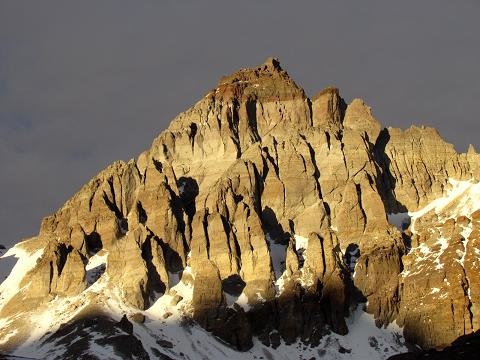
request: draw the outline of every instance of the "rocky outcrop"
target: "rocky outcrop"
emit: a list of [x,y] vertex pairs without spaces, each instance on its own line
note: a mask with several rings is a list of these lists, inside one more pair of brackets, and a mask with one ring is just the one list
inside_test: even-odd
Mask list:
[[[425,347],[445,346],[459,336],[479,329],[478,213],[446,220],[437,214],[424,216],[408,229],[399,230],[388,222],[388,214],[418,210],[447,193],[450,179],[464,180],[479,179],[479,156],[472,147],[467,154],[457,154],[452,145],[445,143],[434,129],[413,127],[403,130],[382,127],[363,100],[356,99],[347,105],[336,88],[327,88],[309,100],[276,59],[271,58],[261,65],[226,76],[194,106],[179,115],[153,142],[152,146],[135,160],[115,162],[92,179],[55,213],[43,220],[34,250],[44,249],[40,259],[22,281],[23,291],[3,305],[1,317],[27,316],[28,311],[15,305],[22,299],[39,303],[80,295],[100,304],[107,300],[91,288],[100,287],[136,312],[152,307],[159,298],[176,294],[175,303],[186,302],[183,311],[203,327],[242,352],[252,347],[252,335],[271,346],[300,340],[315,346],[328,329],[342,335],[349,331],[345,319],[353,302],[368,301],[367,310],[374,315],[379,326],[395,321],[404,327],[405,337]],[[449,243],[440,256],[443,267],[437,270],[436,258],[421,258],[421,249],[435,249],[440,238]],[[180,281],[184,286],[188,275],[193,285],[191,299],[185,299],[172,289]],[[91,280],[88,274],[93,266],[107,266],[104,274]],[[452,261],[462,251],[462,264]],[[471,225],[469,236],[462,231]],[[15,335],[7,341],[14,345]]]
[[125,237],[117,241],[109,251],[107,273],[110,279],[116,286],[120,288],[125,302],[130,305],[143,310],[148,304],[148,291],[147,287],[148,277],[148,270],[147,265],[142,256],[142,245],[146,240],[146,231],[141,227],[129,232]]
[[385,184],[383,190],[389,192],[388,205],[392,212],[413,211],[424,206],[428,203],[441,196],[447,186],[449,177],[460,180],[478,179],[480,174],[478,170],[478,156],[472,148],[468,154],[457,154],[452,145],[447,143],[441,138],[436,129],[425,127],[412,126],[405,130],[390,128],[384,129],[377,145],[380,152],[379,159],[385,170]]
[[222,290],[222,284],[219,272],[216,266],[212,262],[205,260],[202,264],[201,269],[196,273],[194,285],[194,293],[192,303],[194,310],[193,317],[198,323],[208,330],[215,330],[217,319],[219,315],[219,310],[226,304]]
[[404,263],[405,269],[402,273],[400,282],[401,292],[398,303],[399,307],[398,323],[405,326],[405,336],[426,348],[448,346],[454,339],[477,330],[479,321],[478,314],[478,250],[475,246],[478,233],[478,223],[464,216],[460,216],[455,219],[450,218],[443,221],[435,216],[426,215],[424,221],[415,221],[415,232],[411,244],[416,245],[408,255],[404,257]]
[[355,284],[367,299],[368,301],[367,311],[374,313],[378,325],[387,325],[397,317],[399,301],[399,281],[398,277],[403,269],[402,263],[402,259],[405,249],[402,243],[388,243],[383,246],[377,247],[369,253],[360,257],[356,266],[354,276]]

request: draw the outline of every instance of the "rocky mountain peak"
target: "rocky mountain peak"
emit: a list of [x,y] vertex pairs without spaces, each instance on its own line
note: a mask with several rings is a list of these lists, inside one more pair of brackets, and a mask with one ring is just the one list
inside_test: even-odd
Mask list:
[[261,101],[275,101],[286,100],[305,97],[303,89],[297,86],[285,70],[283,70],[278,59],[270,56],[262,65],[252,68],[248,68],[242,69],[230,75],[225,76],[221,78],[216,88],[213,90],[212,95],[217,99],[230,99],[234,98],[239,102],[250,99]]
[[268,68],[272,68],[278,71],[280,71],[282,70],[280,64],[279,59],[275,57],[269,57],[264,61],[263,65],[267,67]]
[[340,95],[339,89],[335,87],[331,86],[329,86],[321,90],[316,94],[313,96],[312,101],[314,101],[319,98],[326,96],[327,97],[339,97]]
[[[479,329],[479,202],[480,154],[458,154],[433,128],[413,127],[406,130],[382,127],[366,104],[358,98],[347,105],[336,88],[326,88],[309,100],[274,57],[263,64],[222,78],[217,87],[176,118],[135,161],[117,161],[94,177],[56,212],[43,220],[39,234],[16,245],[4,255],[19,257],[17,266],[0,287],[0,350],[45,357],[53,347],[61,359],[66,343],[80,354],[91,354],[98,344],[108,346],[125,358],[174,358],[218,355],[223,358],[298,357],[298,348],[313,358],[319,354],[381,359],[405,349],[405,341],[427,348],[448,346],[455,338]],[[136,354],[122,352],[127,340]],[[220,345],[200,327],[224,341]],[[359,319],[369,332],[356,329]],[[373,352],[356,347],[360,340]],[[347,349],[349,333],[357,336]],[[77,336],[86,340],[76,344]]]

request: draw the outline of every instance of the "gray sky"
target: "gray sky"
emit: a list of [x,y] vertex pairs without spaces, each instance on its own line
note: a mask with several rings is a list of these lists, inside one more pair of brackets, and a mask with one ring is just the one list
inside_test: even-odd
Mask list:
[[310,95],[329,85],[338,86],[347,101],[359,96],[372,106],[375,116],[386,126],[406,127],[413,123],[434,126],[459,150],[464,151],[470,142],[478,147],[480,83],[479,1],[432,0],[428,1],[205,1],[42,1],[0,0],[0,219],[0,243],[9,245],[24,237],[36,234],[42,217],[54,211],[96,173],[116,159],[128,160],[150,146],[153,139],[177,113],[184,110],[214,87],[221,75],[261,63],[268,56],[277,56],[291,75]]

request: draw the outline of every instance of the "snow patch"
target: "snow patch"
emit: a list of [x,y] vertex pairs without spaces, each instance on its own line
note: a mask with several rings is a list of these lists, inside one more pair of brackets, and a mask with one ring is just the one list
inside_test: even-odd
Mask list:
[[251,307],[248,302],[248,298],[244,292],[242,292],[240,296],[238,298],[236,302],[237,304],[243,308],[245,312],[248,312],[251,308]]
[[303,237],[299,235],[294,235],[295,241],[295,249],[297,252],[297,253],[303,250],[304,251],[306,251],[308,248],[308,238]]
[[297,253],[299,259],[300,267],[302,267],[305,262],[307,258],[308,242],[308,238],[303,237],[299,235],[294,235],[295,243],[295,249]]
[[448,248],[448,240],[446,238],[442,237],[440,237],[435,244],[441,245],[439,252],[442,253]]
[[21,290],[20,287],[21,282],[26,274],[36,265],[37,261],[42,255],[44,250],[42,249],[36,251],[31,254],[17,245],[7,251],[2,257],[2,259],[12,256],[18,259],[15,265],[8,276],[0,286],[0,311],[12,297]]
[[227,293],[225,291],[223,292],[227,306],[228,307],[233,307],[234,304],[238,301],[238,297]]
[[479,208],[480,194],[480,183],[473,183],[473,180],[467,181],[460,181],[452,179],[449,179],[450,189],[447,190],[444,196],[432,201],[423,208],[415,212],[409,212],[409,216],[411,217],[411,228],[412,232],[415,232],[415,222],[421,217],[433,210],[437,215],[443,212],[443,219],[454,218],[461,216],[468,216]]
[[85,268],[86,271],[93,269],[103,264],[106,264],[108,255],[107,251],[103,249],[104,250],[101,250],[93,256],[89,258],[89,260]]
[[[169,291],[158,299],[150,308],[145,311],[146,314],[154,318],[168,318],[173,320],[177,319],[178,320],[182,318],[184,313],[190,313],[190,307],[193,296],[193,284],[179,280],[175,286],[171,287]],[[186,267],[183,271],[184,273],[193,275],[190,267]]]
[[287,245],[284,245],[278,242],[268,233],[266,233],[266,240],[269,245],[271,262],[273,268],[276,281],[275,282],[276,295],[277,297],[283,292],[284,288],[284,284],[287,277],[286,271],[286,255]]
[[276,280],[275,284],[276,292],[276,297],[280,296],[283,291],[284,291],[285,281],[287,277],[287,275],[285,272],[280,278]]
[[302,287],[308,287],[314,284],[315,279],[314,278],[314,274],[307,268],[303,266],[307,259],[308,249],[308,238],[294,234],[295,242],[295,249],[297,253],[299,259],[299,263],[301,267],[299,281]]
[[266,299],[262,297],[261,293],[259,292],[258,291],[255,295],[257,296],[257,300],[260,302],[266,302]]
[[[422,243],[422,245],[421,243],[417,249],[425,256],[427,256],[431,254],[431,250],[426,244]],[[419,257],[418,256],[416,260],[417,262],[419,261],[424,259],[420,257]]]
[[[113,347],[109,345],[98,345],[95,341],[95,337],[90,341],[89,346],[89,354],[94,356],[94,358],[98,358],[98,357],[106,359],[122,359],[120,356],[116,355],[116,354]],[[102,338],[102,334],[98,334],[98,338]]]
[[184,354],[182,358],[191,359],[205,358],[212,359],[233,359],[237,360],[248,359],[274,359],[279,360],[321,358],[337,360],[363,359],[382,360],[400,352],[407,352],[403,335],[403,330],[394,323],[385,328],[377,328],[373,316],[364,312],[361,303],[347,320],[350,332],[344,336],[338,335],[333,332],[323,337],[318,347],[311,347],[299,341],[289,345],[282,341],[277,349],[265,346],[257,338],[253,338],[253,348],[245,352],[238,352],[218,341],[209,333],[194,323],[172,321],[170,317],[168,320],[148,319],[144,325],[135,324],[134,332],[142,335],[142,342],[146,348],[153,347],[158,349],[156,341],[159,337],[172,343],[173,349],[162,349],[169,357],[178,358],[180,352]]

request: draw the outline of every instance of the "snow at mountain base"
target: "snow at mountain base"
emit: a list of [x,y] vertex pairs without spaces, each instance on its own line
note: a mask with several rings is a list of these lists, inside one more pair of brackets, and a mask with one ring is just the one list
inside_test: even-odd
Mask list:
[[[6,274],[9,274],[5,280],[0,285],[0,310],[15,294],[21,290],[20,285],[25,274],[35,266],[37,260],[41,257],[43,250],[38,250],[32,254],[30,254],[21,248],[16,246],[15,246],[10,249],[1,257],[0,261],[4,261],[7,263],[2,265]],[[3,279],[3,274],[1,274]]]
[[[46,341],[59,327],[72,319],[90,304],[103,304],[105,312],[118,322],[123,314],[132,315],[142,313],[145,317],[145,323],[139,324],[134,322],[134,335],[140,340],[152,359],[158,357],[152,348],[159,349],[159,343],[168,346],[162,349],[163,353],[173,358],[196,359],[200,358],[217,359],[309,359],[313,357],[324,357],[330,359],[385,359],[389,356],[406,350],[401,329],[392,324],[386,329],[376,328],[373,316],[362,311],[362,304],[352,311],[352,315],[347,319],[350,332],[345,337],[332,333],[324,337],[318,347],[312,348],[299,342],[287,345],[282,341],[279,347],[275,349],[265,346],[255,337],[253,348],[244,353],[233,350],[187,318],[191,313],[190,303],[194,287],[181,281],[166,294],[160,297],[150,308],[143,312],[125,305],[122,301],[117,289],[110,287],[107,274],[103,272],[91,286],[78,296],[65,298],[57,297],[43,307],[36,310],[32,319],[32,331],[29,339],[12,354],[18,356],[49,359],[60,358],[69,346],[61,343],[62,339]],[[18,290],[22,277],[35,263],[42,252],[36,252],[30,255],[19,248],[13,248],[4,255],[19,258],[10,277],[1,285],[2,297],[2,304]],[[91,333],[90,354],[111,359],[122,359],[115,355],[113,349],[98,345],[104,334]],[[108,262],[108,254],[101,253],[91,257],[86,270],[95,269]],[[243,304],[241,296],[236,300],[248,310],[248,304]],[[189,273],[189,267],[184,272]]]

